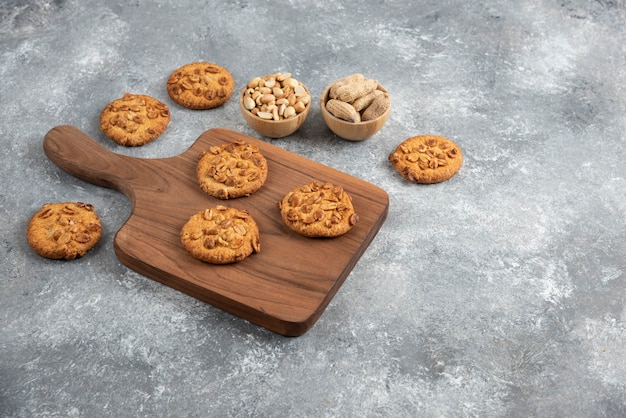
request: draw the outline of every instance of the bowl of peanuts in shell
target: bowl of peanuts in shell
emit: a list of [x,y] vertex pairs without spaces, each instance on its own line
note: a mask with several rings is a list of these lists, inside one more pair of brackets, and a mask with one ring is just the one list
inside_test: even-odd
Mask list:
[[356,73],[335,81],[326,87],[320,96],[320,107],[323,118],[329,129],[338,136],[349,141],[361,141],[371,137],[379,131],[386,122],[391,111],[391,101],[390,96],[386,89],[373,79],[366,78],[362,74]]
[[290,73],[277,72],[260,77],[255,77],[249,81],[242,91],[240,97],[240,109],[244,118],[250,127],[263,136],[271,138],[280,138],[290,135],[299,129],[307,118],[311,105],[311,96],[309,90],[299,81],[292,77]]

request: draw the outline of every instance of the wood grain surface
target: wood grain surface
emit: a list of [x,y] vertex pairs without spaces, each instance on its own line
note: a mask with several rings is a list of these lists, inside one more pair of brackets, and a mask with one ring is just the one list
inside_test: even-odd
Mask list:
[[[114,237],[115,254],[123,264],[139,273],[258,325],[285,336],[299,336],[309,330],[321,315],[386,219],[389,201],[387,193],[378,187],[355,177],[294,154],[268,143],[227,129],[217,128],[204,132],[188,150],[177,156],[160,159],[143,159],[116,154],[106,149],[77,128],[66,125],[52,128],[44,137],[43,148],[48,158],[68,173],[87,182],[118,190],[130,199],[132,207],[130,216]],[[179,231],[190,216],[199,211],[219,204],[248,210],[260,227],[261,251],[238,263],[226,265],[211,265],[193,258],[180,246]],[[353,199],[353,204],[360,220],[349,233],[333,239],[315,239],[302,237],[292,232],[282,222],[276,204],[287,192],[312,180],[327,181],[343,186]],[[200,189],[195,179],[195,169],[198,155],[211,146],[241,140],[257,145],[268,161],[269,173],[265,185],[252,196],[223,201],[209,196]]]

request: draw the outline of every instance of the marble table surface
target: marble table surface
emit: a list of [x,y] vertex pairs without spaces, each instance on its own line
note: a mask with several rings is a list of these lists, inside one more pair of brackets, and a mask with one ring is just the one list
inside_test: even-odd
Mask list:
[[[0,417],[244,416],[277,417],[426,416],[615,417],[626,413],[626,2],[593,0],[465,1],[459,0],[273,1],[233,0],[6,0],[0,3],[0,329]],[[182,154],[207,128],[222,127],[241,132],[379,186],[390,195],[388,218],[314,327],[298,338],[282,337],[136,273],[116,259],[112,240],[131,212],[130,201],[119,192],[80,181],[58,168],[43,154],[42,140],[51,127],[74,124],[110,151],[141,158],[159,158]],[[263,138],[245,124],[235,99],[212,111],[191,111],[173,103],[164,88],[169,74],[183,64],[203,60],[229,68],[239,90],[251,77],[277,71],[290,72],[317,96],[330,81],[357,72],[378,80],[392,95],[392,114],[380,133],[363,142],[346,142],[327,129],[316,105],[301,130],[283,139]],[[27,221],[45,202],[82,201],[95,205],[105,227],[101,242],[83,258],[67,262],[44,259],[33,252],[24,238]],[[104,106],[127,91],[155,96],[169,105],[173,119],[163,136],[141,148],[118,147],[98,130],[99,115]],[[398,176],[386,157],[403,139],[420,134],[440,134],[458,143],[464,154],[464,165],[454,178],[436,185],[415,185]]]

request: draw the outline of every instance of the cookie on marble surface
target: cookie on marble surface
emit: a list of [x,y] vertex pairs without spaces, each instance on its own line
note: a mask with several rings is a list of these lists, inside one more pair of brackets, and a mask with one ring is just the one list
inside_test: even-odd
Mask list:
[[180,240],[183,247],[191,256],[202,261],[213,264],[227,264],[242,261],[254,252],[260,252],[260,237],[257,224],[247,211],[220,205],[197,212],[192,216],[182,228],[180,232]]
[[289,229],[301,235],[308,237],[336,237],[347,233],[358,221],[358,216],[355,212],[350,195],[340,186],[328,182],[320,183],[314,181],[310,183],[294,189],[284,196],[282,200],[277,203],[280,211],[282,220]]
[[174,71],[169,77],[167,83],[167,90],[169,95],[173,101],[182,106],[191,109],[199,110],[216,108],[223,105],[230,99],[235,85],[234,80],[230,72],[223,67],[213,63],[205,62],[194,62],[183,66]]
[[26,232],[28,244],[38,254],[46,258],[71,260],[83,256],[98,243],[102,235],[102,224],[92,205],[79,202],[64,202],[60,203],[50,203],[46,204],[32,216],[28,224]]
[[444,137],[432,135],[422,135],[409,138],[404,141],[389,155],[389,159],[394,167],[403,177],[411,182],[429,184],[442,182],[448,180],[458,172],[462,166],[463,158],[460,148],[452,141]]
[[199,157],[196,169],[197,180],[202,190],[214,197],[221,199],[227,199],[248,196],[257,191],[264,184],[268,174],[268,163],[256,145],[249,144],[244,141],[238,141],[214,146],[207,151],[203,152]]
[[108,137],[120,145],[127,146],[141,146],[159,137],[166,129],[170,121],[170,113],[168,107],[160,101],[152,97],[145,95],[125,93],[122,97],[108,104],[100,114],[100,130]]

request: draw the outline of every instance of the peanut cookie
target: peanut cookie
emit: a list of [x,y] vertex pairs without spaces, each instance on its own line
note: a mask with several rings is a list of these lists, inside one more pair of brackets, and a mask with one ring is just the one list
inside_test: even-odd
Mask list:
[[214,197],[221,199],[235,198],[250,195],[259,189],[265,182],[268,172],[268,167],[266,159],[260,152],[257,146],[249,144],[244,141],[235,142],[214,146],[200,155],[196,169],[197,179],[202,190]]
[[455,175],[461,168],[463,160],[462,153],[457,144],[445,137],[430,135],[423,135],[409,138],[403,142],[389,155],[389,159],[396,170],[406,179],[412,182],[429,184],[443,182]]
[[41,209],[32,216],[27,227],[27,241],[31,248],[38,254],[46,258],[71,260],[83,256],[98,243],[102,235],[102,227],[101,222],[92,205],[79,202],[66,202],[62,203],[52,203],[43,205]]
[[349,231],[358,221],[358,217],[355,213],[350,195],[340,186],[329,183],[319,183],[315,181],[297,188],[288,193],[278,204],[282,219],[288,228],[301,235],[309,237],[334,237],[342,235]]
[[186,108],[199,110],[204,109],[211,109],[224,105],[230,98],[234,88],[234,79],[228,70],[216,64],[207,62],[195,62],[183,66],[174,71],[170,76],[167,82],[167,89],[168,93],[174,102]]
[[260,252],[260,242],[259,231],[256,223],[246,210],[241,210],[218,205],[201,211],[192,216],[182,228],[180,234],[180,238],[183,248],[195,258],[213,264],[227,264],[241,261],[254,252]]
[[120,145],[129,146],[141,146],[159,137],[166,129],[170,120],[170,113],[168,108],[165,104],[150,96],[125,93],[122,98],[116,99],[105,107],[100,116],[100,129],[108,137]]

